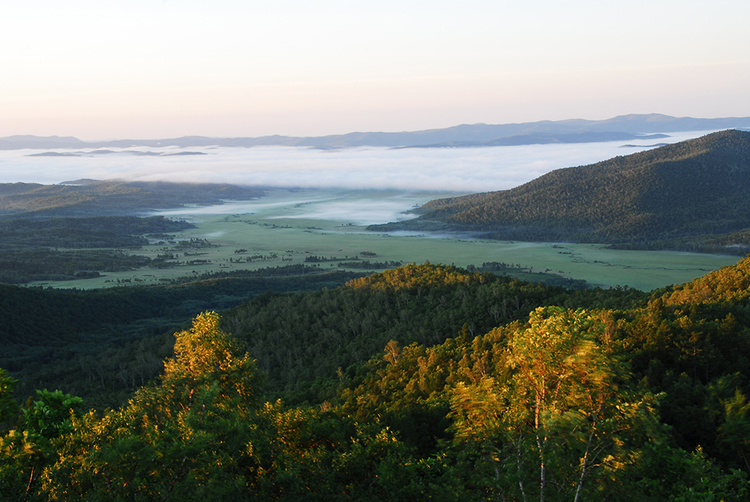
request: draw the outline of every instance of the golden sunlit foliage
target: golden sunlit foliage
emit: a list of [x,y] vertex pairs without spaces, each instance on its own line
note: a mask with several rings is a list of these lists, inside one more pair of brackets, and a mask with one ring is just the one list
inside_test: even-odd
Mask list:
[[740,260],[737,264],[721,268],[686,284],[673,286],[671,292],[664,294],[661,300],[664,305],[688,305],[692,304],[725,302],[731,300],[741,300],[750,297],[750,257]]
[[397,291],[403,289],[414,289],[441,286],[449,286],[457,284],[466,284],[486,281],[487,277],[477,273],[469,273],[462,269],[452,266],[443,266],[433,265],[428,262],[424,264],[410,264],[405,266],[349,281],[346,285],[351,288],[364,289],[370,289],[374,291]]
[[[163,371],[120,408],[80,413],[80,399],[58,391],[42,391],[20,410],[8,397],[14,380],[0,378],[0,403],[4,403],[7,430],[0,439],[0,501],[207,500],[430,500],[617,501],[746,500],[750,493],[748,474],[750,315],[741,264],[721,271],[722,280],[707,276],[681,288],[702,292],[688,301],[670,304],[659,291],[648,304],[619,309],[536,306],[521,313],[520,298],[545,298],[545,290],[497,279],[482,284],[482,277],[451,267],[413,265],[373,279],[374,289],[366,284],[308,295],[264,295],[249,311],[231,310],[232,323],[224,324],[214,311],[197,315],[189,329],[175,333],[174,355],[164,361]],[[467,312],[465,304],[482,304],[481,295],[502,303],[507,292],[520,296],[517,319],[474,334],[468,321],[452,337],[428,344],[392,340],[380,343],[381,353],[360,364],[332,371],[325,400],[290,405],[274,399],[266,403],[260,371],[243,344],[258,346],[267,334],[250,317],[284,317],[292,333],[295,324],[303,324],[341,342],[344,338],[320,320],[334,318],[344,329],[360,332],[364,318],[374,326],[386,324],[370,314],[351,322],[335,317],[337,310],[355,312],[373,302],[432,317],[438,311]],[[565,302],[592,302],[591,292],[556,296]],[[244,322],[254,327],[236,339],[223,329],[227,324],[242,327]],[[353,337],[349,350],[362,350],[362,338]],[[701,290],[701,280],[722,285]],[[408,329],[407,315],[395,326]],[[280,345],[267,344],[263,350],[279,350]],[[294,335],[282,343],[295,344]]]

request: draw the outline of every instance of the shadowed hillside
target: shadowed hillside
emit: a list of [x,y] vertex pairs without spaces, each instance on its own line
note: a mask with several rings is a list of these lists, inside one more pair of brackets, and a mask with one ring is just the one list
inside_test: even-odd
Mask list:
[[242,200],[254,199],[263,195],[264,191],[256,187],[251,188],[225,184],[203,184],[156,182],[132,182],[120,180],[77,180],[54,185],[46,185],[31,183],[14,183],[0,184],[0,218],[11,215],[20,216],[48,217],[53,216],[92,216],[133,214],[150,210],[179,207],[185,204],[217,204],[229,199]]
[[728,130],[687,141],[586,166],[556,170],[514,189],[431,201],[420,208],[421,217],[415,220],[369,227],[373,230],[447,230],[480,232],[486,236],[501,239],[544,241],[567,241],[608,243],[623,247],[745,253],[750,243],[750,202],[746,196],[750,187],[750,133]]

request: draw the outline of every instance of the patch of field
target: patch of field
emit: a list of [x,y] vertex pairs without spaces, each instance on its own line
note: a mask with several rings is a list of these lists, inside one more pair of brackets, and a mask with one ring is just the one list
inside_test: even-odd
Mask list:
[[42,283],[56,287],[96,288],[123,285],[164,283],[176,278],[209,272],[254,269],[300,263],[335,269],[340,262],[351,262],[355,257],[372,262],[425,262],[480,266],[485,262],[500,262],[530,268],[534,272],[555,273],[567,278],[582,279],[593,285],[607,287],[621,285],[648,291],[671,284],[685,282],[723,266],[736,263],[739,257],[676,252],[611,250],[599,245],[506,242],[421,234],[392,235],[365,231],[365,227],[369,224],[411,217],[401,212],[433,198],[453,195],[442,193],[381,192],[322,190],[297,192],[278,190],[257,201],[234,202],[219,206],[186,208],[158,213],[175,218],[185,218],[198,226],[167,238],[161,238],[135,252],[153,258],[162,257],[165,268],[146,268],[130,272],[110,273],[97,278],[59,283]]

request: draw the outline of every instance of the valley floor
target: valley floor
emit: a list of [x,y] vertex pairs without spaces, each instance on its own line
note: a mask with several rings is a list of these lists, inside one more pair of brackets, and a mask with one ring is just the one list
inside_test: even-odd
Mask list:
[[169,237],[156,238],[147,246],[131,252],[162,259],[164,268],[145,267],[135,271],[107,273],[95,278],[61,282],[39,282],[34,285],[85,289],[138,284],[164,284],[181,277],[202,275],[207,272],[255,269],[301,263],[314,264],[322,268],[368,270],[367,260],[371,265],[370,270],[382,270],[387,263],[429,262],[481,267],[485,262],[500,262],[536,273],[546,273],[587,281],[590,285],[606,287],[626,286],[646,291],[689,280],[738,261],[737,256],[660,251],[611,250],[602,245],[555,243],[506,242],[423,233],[378,233],[365,231],[366,225],[412,217],[403,212],[436,197],[444,197],[451,194],[428,192],[328,190],[278,190],[268,191],[267,196],[253,201],[236,201],[209,207],[190,207],[157,213],[176,219],[186,219],[197,226]]

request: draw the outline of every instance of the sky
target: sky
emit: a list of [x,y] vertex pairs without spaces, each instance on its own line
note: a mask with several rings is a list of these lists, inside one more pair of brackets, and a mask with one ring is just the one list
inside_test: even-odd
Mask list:
[[96,0],[27,0],[1,3],[0,14],[0,137],[18,134],[74,136],[84,140],[168,138],[189,135],[220,137],[279,135],[312,136],[362,131],[406,131],[447,127],[463,123],[502,123],[579,118],[604,119],[628,113],[656,113],[707,118],[750,115],[750,3],[746,0],[509,1],[501,0],[424,1],[290,0]]

